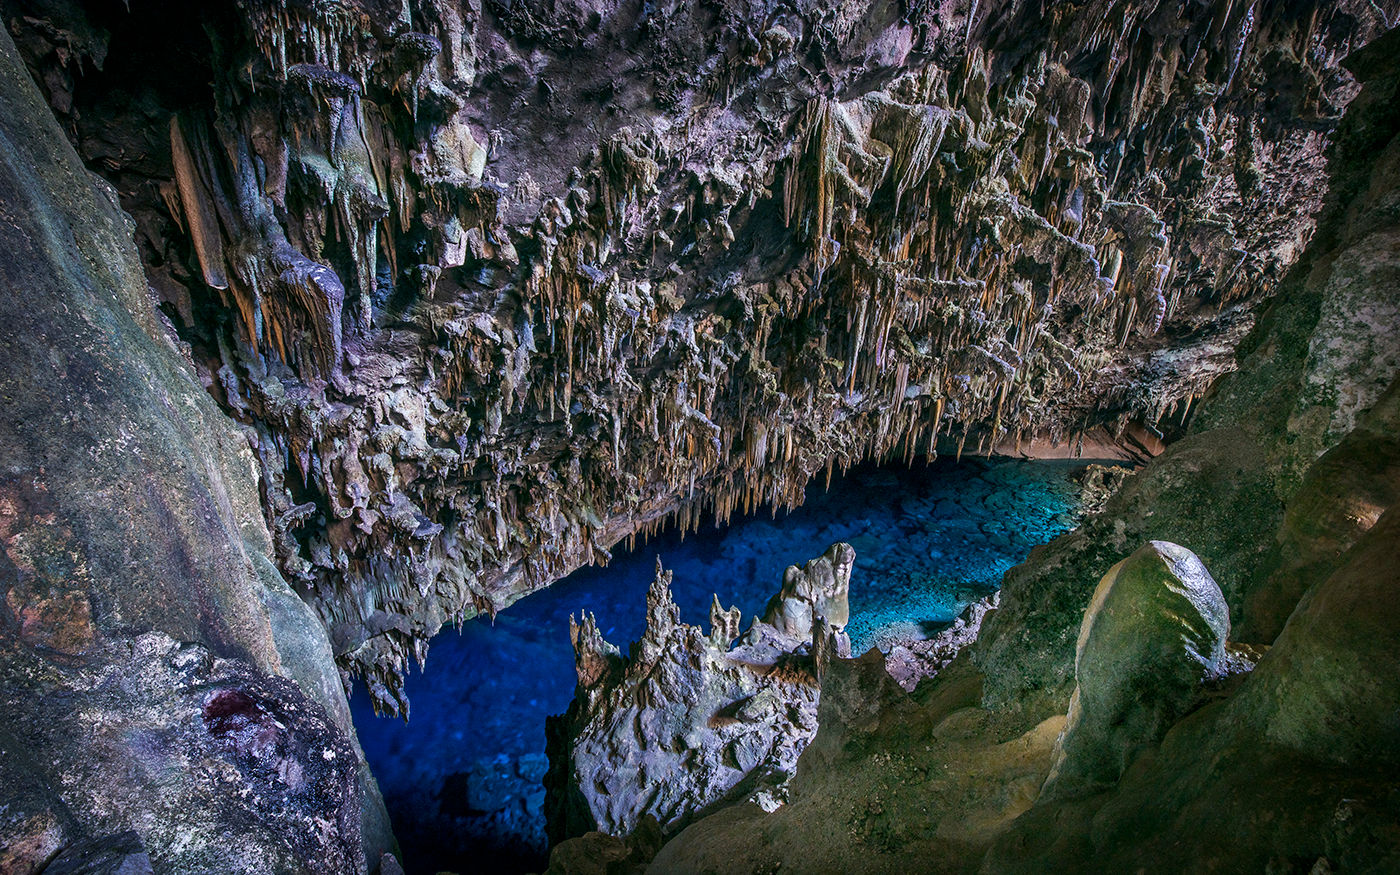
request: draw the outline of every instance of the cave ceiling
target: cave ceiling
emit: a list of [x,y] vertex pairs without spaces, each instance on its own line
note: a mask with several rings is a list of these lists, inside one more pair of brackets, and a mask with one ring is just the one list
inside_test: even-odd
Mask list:
[[362,677],[384,710],[406,710],[400,676],[443,624],[495,611],[655,526],[797,503],[813,476],[860,460],[1075,440],[1093,430],[1171,432],[1214,379],[1233,367],[1235,346],[1308,239],[1321,201],[1329,136],[1356,87],[1339,60],[1386,26],[1377,3],[1274,0],[1015,2],[485,0],[283,0],[171,4],[5,0],[5,20],[85,161],[114,184],[135,224],[153,296],[209,389],[254,445],[280,569],[325,622],[343,672]]

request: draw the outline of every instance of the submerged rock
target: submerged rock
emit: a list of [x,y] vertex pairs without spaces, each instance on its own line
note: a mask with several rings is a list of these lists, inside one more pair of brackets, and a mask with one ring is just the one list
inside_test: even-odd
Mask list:
[[849,655],[849,642],[843,630],[849,615],[847,596],[855,551],[849,544],[839,543],[803,567],[789,566],[780,592],[737,642],[739,609],[721,610],[716,597],[709,633],[681,622],[670,591],[671,574],[660,566],[647,598],[647,629],[626,658],[602,637],[591,614],[571,624],[578,676],[575,699],[565,716],[550,719],[547,815],[552,842],[594,831],[620,836],[631,834],[648,815],[671,831],[720,801],[747,798],[769,810],[783,803],[798,756],[817,729],[818,677],[832,658]]

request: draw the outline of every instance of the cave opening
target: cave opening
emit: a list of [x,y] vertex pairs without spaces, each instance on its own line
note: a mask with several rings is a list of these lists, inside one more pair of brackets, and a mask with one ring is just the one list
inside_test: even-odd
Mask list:
[[646,596],[658,559],[675,574],[672,591],[683,622],[704,623],[713,596],[742,609],[746,627],[778,589],[786,566],[805,562],[840,540],[857,549],[850,596],[852,653],[924,639],[942,630],[970,605],[996,592],[1003,573],[1034,548],[1075,527],[1081,514],[1083,461],[966,458],[911,466],[865,463],[809,488],[805,504],[787,513],[756,512],[718,528],[712,521],[687,534],[670,529],[628,551],[619,544],[608,567],[586,567],[502,611],[493,621],[480,617],[434,638],[425,668],[406,679],[412,719],[377,718],[363,689],[350,700],[360,740],[386,800],[409,874],[459,869],[465,859],[479,872],[543,871],[547,863],[544,815],[545,717],[565,711],[574,693],[575,671],[569,636],[569,615],[592,611],[605,638],[626,649],[645,629]]

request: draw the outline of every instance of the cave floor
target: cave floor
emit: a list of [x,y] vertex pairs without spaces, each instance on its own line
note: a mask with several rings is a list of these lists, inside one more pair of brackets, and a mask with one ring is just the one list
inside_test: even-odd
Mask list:
[[835,541],[848,541],[858,552],[851,584],[851,634],[854,652],[930,636],[999,585],[1003,573],[1031,551],[1077,524],[1080,491],[1074,479],[1084,462],[965,459],[911,467],[862,465],[834,478],[829,490],[814,482],[804,506],[775,518],[768,511],[684,535],[669,531],[629,551],[617,548],[610,566],[583,568],[553,586],[519,601],[492,620],[480,618],[434,638],[425,670],[407,678],[412,720],[376,719],[362,690],[351,701],[362,745],[383,791],[411,875],[441,871],[516,872],[544,869],[543,778],[546,767],[544,717],[565,710],[572,696],[575,679],[567,618],[580,609],[593,612],[606,639],[624,648],[644,631],[645,593],[654,575],[656,556],[674,573],[673,595],[685,622],[704,625],[713,593],[744,610],[746,625],[781,584],[784,567],[817,556]]

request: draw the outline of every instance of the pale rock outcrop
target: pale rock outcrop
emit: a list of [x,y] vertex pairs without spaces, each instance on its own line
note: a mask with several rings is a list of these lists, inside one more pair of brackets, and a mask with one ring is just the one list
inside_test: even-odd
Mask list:
[[821,556],[811,560],[803,567],[789,566],[785,571],[782,589],[768,602],[761,622],[787,636],[803,640],[810,639],[816,618],[823,617],[833,626],[843,628],[849,622],[849,582],[856,551],[848,544],[838,543]]
[[547,812],[551,838],[555,842],[592,831],[628,835],[649,815],[671,831],[718,802],[745,797],[770,810],[781,804],[801,751],[815,732],[819,676],[833,659],[849,655],[850,644],[843,630],[849,615],[847,596],[855,549],[840,542],[802,567],[788,567],[782,588],[764,612],[736,642],[740,611],[712,606],[710,633],[682,622],[670,592],[671,574],[660,567],[648,594],[646,631],[626,658],[602,637],[591,614],[570,625],[579,677],[575,700],[566,715],[551,719]]

